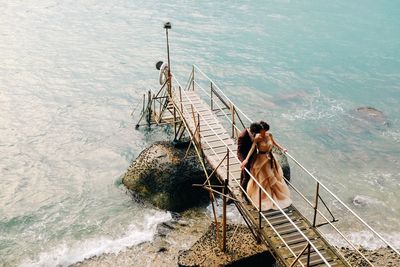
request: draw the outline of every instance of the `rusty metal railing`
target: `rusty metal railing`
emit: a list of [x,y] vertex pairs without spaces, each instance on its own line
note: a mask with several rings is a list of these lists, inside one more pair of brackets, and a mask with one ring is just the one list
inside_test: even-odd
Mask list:
[[[210,108],[224,127],[230,129],[230,137],[236,140],[239,132],[246,128],[246,123],[249,124],[253,121],[235,105],[218,86],[218,85],[194,64],[192,70],[185,87],[181,86],[178,80],[173,77],[164,83],[156,94],[148,93],[148,101],[143,100],[142,118],[146,117],[148,124],[163,124],[162,117],[169,104],[173,104],[173,120],[175,139],[180,138],[186,130],[192,142],[203,167],[207,180],[202,186],[206,186],[210,193],[210,199],[215,200],[214,194],[220,194],[223,199],[223,218],[222,227],[226,230],[226,198],[231,198],[226,192],[232,188],[230,182],[234,182],[247,197],[246,191],[230,171],[230,165],[240,162],[230,144],[226,143],[214,130],[215,136],[219,138],[221,142],[225,144],[227,153],[223,156],[215,151],[205,138],[201,139],[200,129],[204,126],[212,127],[196,108],[187,92],[196,90],[205,102],[209,103]],[[296,159],[290,154],[286,152],[286,156],[315,184],[314,200],[310,201],[295,185],[286,179],[287,183],[312,212],[312,225],[319,233],[318,228],[322,226],[328,226],[336,233],[370,265],[374,266],[371,262],[343,232],[334,224],[337,220],[322,197],[321,189],[338,203],[366,228],[387,246],[400,256],[399,251],[395,248],[352,210]],[[268,220],[262,212],[260,202],[255,203],[248,197],[248,198],[259,214],[259,229],[264,220],[275,233],[295,259],[291,265],[298,264],[305,266],[299,259],[303,255],[308,255],[307,266],[312,248],[326,265],[330,265],[313,243],[297,226],[253,176],[250,171],[246,169],[250,177],[263,193],[277,206],[279,211],[300,234],[306,240],[307,244],[299,254],[295,253],[276,229]],[[207,173],[204,160],[203,145],[207,145],[211,153],[219,162],[211,174]],[[224,168],[226,175],[222,187],[222,193],[211,186],[210,179],[218,169]],[[218,227],[218,221],[215,210],[214,202],[212,201],[215,222]],[[223,230],[223,249],[225,249],[226,234]],[[184,102],[191,103],[189,111],[182,103]],[[323,219],[323,223],[316,224],[318,217]],[[330,215],[328,217],[321,208],[320,204]]]
[[[399,251],[368,224],[326,186],[308,170],[292,155],[286,152],[287,157],[304,172],[308,178],[315,182],[315,188],[314,201],[312,202],[307,199],[301,191],[288,181],[287,182],[293,189],[306,203],[313,210],[312,225],[317,228],[323,225],[328,225],[335,232],[369,264],[374,266],[368,258],[358,249],[356,245],[352,243],[348,237],[343,233],[333,224],[337,221],[327,205],[324,201],[321,195],[321,189],[325,192],[337,202],[341,204],[345,210],[349,212],[355,220],[360,222],[364,227],[372,233],[384,244],[400,256]],[[206,100],[208,99],[211,108],[220,118],[224,119],[226,123],[231,130],[231,137],[236,138],[238,133],[246,127],[245,122],[249,124],[253,121],[238,107],[230,99],[219,87],[218,85],[194,64],[192,70],[189,80],[186,90],[196,90],[202,93]],[[319,204],[322,204],[324,208],[328,211],[333,220],[329,219],[320,208]],[[317,225],[316,221],[319,215],[325,222]],[[238,184],[245,195],[247,191]],[[203,84],[199,81],[201,77],[205,78]],[[252,177],[251,177],[258,186],[262,186]],[[245,170],[251,175],[250,170]],[[210,85],[206,88],[204,84]]]

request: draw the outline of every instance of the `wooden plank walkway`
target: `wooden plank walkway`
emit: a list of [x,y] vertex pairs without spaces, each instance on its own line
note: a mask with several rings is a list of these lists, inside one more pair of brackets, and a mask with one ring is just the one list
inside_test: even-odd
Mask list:
[[[253,205],[241,201],[241,192],[239,185],[240,177],[240,163],[236,156],[237,148],[235,142],[211,110],[210,106],[203,101],[195,91],[186,91],[182,92],[182,99],[176,92],[173,98],[177,107],[182,107],[183,118],[192,133],[196,132],[197,118],[200,122],[200,137],[202,150],[206,160],[214,169],[220,164],[217,170],[217,174],[220,180],[226,179],[229,174],[229,194],[235,199],[240,200],[234,202],[245,220],[255,233],[258,233],[261,240],[267,243],[272,250],[277,260],[285,266],[291,266],[297,257],[307,246],[308,242],[286,217],[279,211],[268,211],[263,213],[267,220],[262,219],[261,228],[259,230],[259,213]],[[284,210],[286,214],[302,232],[316,247],[317,249],[331,266],[349,266],[337,252],[335,248],[329,244],[300,212],[292,205]],[[308,266],[328,266],[312,247]],[[305,252],[293,266],[307,266],[307,248]],[[229,173],[228,172],[227,160],[223,160],[227,153],[229,149]],[[174,119],[170,117],[164,117],[164,121]],[[174,107],[170,103],[169,108]],[[271,226],[275,227],[275,232]],[[282,239],[286,242],[286,246]]]

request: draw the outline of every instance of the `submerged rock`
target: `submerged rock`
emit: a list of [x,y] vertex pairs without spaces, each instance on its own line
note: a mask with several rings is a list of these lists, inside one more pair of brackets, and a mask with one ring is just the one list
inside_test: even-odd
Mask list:
[[388,125],[388,122],[386,117],[384,113],[381,111],[375,108],[371,107],[359,107],[354,111],[356,116],[361,119],[363,119],[372,123],[377,124]]
[[356,206],[360,206],[363,207],[369,205],[383,205],[384,203],[372,197],[360,195],[356,195],[352,200],[352,204]]
[[352,203],[356,206],[365,206],[369,203],[369,199],[368,198],[364,196],[357,195],[352,199]]
[[382,111],[380,111],[372,107],[360,107],[355,110],[361,115],[366,116],[372,118],[383,118],[385,117]]
[[[151,202],[154,205],[162,209],[173,211],[182,211],[186,209],[209,201],[209,196],[207,191],[200,187],[193,187],[192,184],[202,184],[205,180],[205,175],[201,166],[193,149],[189,150],[187,157],[185,158],[187,147],[185,146],[178,147],[168,142],[157,142],[142,151],[136,160],[131,165],[128,169],[122,180],[123,184],[136,195]],[[208,169],[208,174],[212,171]]]

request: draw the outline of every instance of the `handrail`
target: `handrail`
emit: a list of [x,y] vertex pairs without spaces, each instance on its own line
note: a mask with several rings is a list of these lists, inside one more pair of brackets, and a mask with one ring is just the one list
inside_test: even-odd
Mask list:
[[[363,257],[368,263],[372,265],[372,264],[347,238],[331,223],[319,209],[317,209],[318,214],[322,216],[330,226],[334,228],[339,234],[341,236],[345,239],[347,243]],[[303,195],[301,193],[298,189],[285,178],[285,179],[289,184],[312,208],[312,203]],[[207,92],[199,83],[195,82],[195,83],[206,95],[210,97],[210,96]],[[228,116],[224,113],[224,114],[226,118],[229,122],[233,123]],[[245,190],[239,185],[241,190],[245,193],[248,198],[248,196],[246,190]],[[219,105],[217,101],[216,103],[220,109],[220,110],[223,109]],[[246,169],[245,171],[251,176],[251,173]],[[235,124],[234,127],[239,130],[239,129]],[[270,224],[270,225],[274,230],[276,232],[274,227]],[[255,205],[251,199],[250,198],[254,207]],[[284,242],[286,247],[287,246],[286,242]]]
[[[250,173],[250,178],[256,183],[260,190],[264,192],[270,199],[278,208],[278,209],[286,218],[300,234],[309,244],[323,261],[325,261],[323,262],[329,266],[331,266],[330,265],[325,258],[315,246],[309,239],[298,227],[291,219],[279,206],[275,201],[262,186],[246,168],[246,171]],[[263,215],[260,209],[260,213],[263,218],[264,218],[274,231],[284,243],[285,245],[294,256],[297,256],[287,244],[276,229],[275,228],[267,219],[264,214]],[[222,139],[220,137],[211,126],[210,128],[216,135],[232,154],[237,161],[238,162],[240,162],[236,155],[230,148],[228,144]],[[192,101],[191,100],[187,95],[185,91],[183,91],[190,103],[194,106]],[[197,112],[202,118],[206,124],[208,124],[207,120],[205,120],[203,116],[197,111]],[[181,86],[178,80],[174,77],[173,77],[175,82],[180,86]],[[245,191],[241,186],[239,183],[239,185],[242,191]],[[250,200],[253,205],[257,208],[254,204],[250,198]],[[216,156],[220,159],[220,158],[217,154]],[[197,110],[195,107],[193,108]],[[236,180],[235,178],[235,182],[237,182]]]
[[389,243],[378,233],[370,226],[358,215],[352,210],[341,200],[333,193],[323,184],[312,174],[301,164],[291,155],[287,152],[285,153],[302,169],[306,172],[317,182],[329,193],[337,200],[360,221],[370,230],[375,234],[387,245],[391,248],[398,254],[400,255],[400,252],[396,249]]
[[[210,78],[202,71],[201,70],[197,65],[193,64],[194,67],[205,77],[212,82],[215,86],[225,98],[227,98],[229,102],[233,105],[234,105],[233,103],[225,94],[214,81]],[[235,108],[236,109],[250,122],[252,122],[252,120],[242,111],[236,105]]]
[[[273,229],[282,240],[289,249],[291,253],[295,256],[296,256],[296,255],[286,243],[280,235],[279,232],[277,232],[275,228],[272,225]],[[229,145],[225,143],[222,139],[220,139],[226,146],[229,150],[234,156],[234,154],[232,150],[230,150]],[[218,158],[219,160],[221,159],[215,151],[211,148],[213,152]],[[186,92],[185,94],[186,98],[191,102],[190,98],[186,95]],[[243,190],[241,186],[240,185],[239,183],[239,187],[240,186],[242,190]],[[178,84],[180,83],[177,80]],[[235,182],[237,182],[236,180],[235,178]],[[207,140],[206,143],[208,143]],[[196,107],[195,109],[197,110]],[[197,112],[199,115],[198,111]],[[200,116],[202,117],[201,114]],[[213,128],[212,130],[214,131]],[[291,222],[290,218],[289,219]],[[301,264],[304,266],[302,263]],[[204,121],[204,118],[203,119]],[[206,122],[207,124],[207,121]]]
[[[304,171],[313,179],[323,187],[326,191],[349,211],[363,224],[378,237],[383,242],[394,251],[399,255],[400,255],[400,251],[395,248],[369,225],[358,215],[352,210],[341,200],[333,193],[322,183],[309,171],[301,164],[290,154],[287,152],[283,152],[292,160]],[[247,119],[249,123],[253,122],[243,111],[233,104],[233,103],[212,79],[201,70],[198,66],[194,64],[193,67],[207,79],[211,82],[212,82],[214,86],[235,108],[237,110]],[[248,171],[246,170],[249,173]]]
[[[196,86],[197,84],[199,88],[209,96],[210,96],[201,85],[196,82],[195,81]],[[233,124],[233,121],[229,118],[225,112],[223,112],[223,113],[227,120]],[[218,105],[220,110],[222,111],[222,109],[218,102],[216,102],[214,103]],[[235,124],[234,127],[238,130],[240,130]]]
[[[373,265],[357,248],[353,243],[344,236],[336,226],[334,226],[332,222],[318,209],[316,210],[318,213],[318,214],[325,219],[325,220],[331,227],[335,229],[338,234],[358,253],[362,256],[364,260],[366,260],[369,264],[373,266]],[[310,207],[313,207],[313,204],[300,192],[299,191],[291,182],[286,179],[286,182],[297,192]]]

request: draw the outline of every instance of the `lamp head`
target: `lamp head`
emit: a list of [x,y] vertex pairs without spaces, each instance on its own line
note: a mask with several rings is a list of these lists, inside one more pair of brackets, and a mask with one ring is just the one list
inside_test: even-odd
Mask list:
[[169,22],[167,22],[164,24],[164,28],[167,29],[171,29],[171,23]]
[[159,70],[160,70],[161,67],[163,63],[163,61],[158,61],[156,64],[156,69]]

